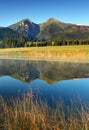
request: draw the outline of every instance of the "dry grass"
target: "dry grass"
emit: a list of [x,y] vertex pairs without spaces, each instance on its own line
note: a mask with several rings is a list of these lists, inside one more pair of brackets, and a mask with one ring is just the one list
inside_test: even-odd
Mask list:
[[71,107],[67,107],[66,105],[66,111],[61,103],[57,104],[56,110],[49,107],[50,106],[46,104],[48,103],[39,103],[35,100],[33,103],[33,98],[30,93],[29,95],[23,96],[23,100],[19,99],[19,98],[15,100],[12,99],[8,101],[8,103],[7,104],[3,98],[0,98],[0,130],[89,130],[89,108],[86,106],[81,104],[80,107],[76,106],[72,103]]
[[4,49],[0,49],[0,56],[1,54],[0,58],[11,58],[18,59],[22,59],[26,58],[24,59],[37,60],[35,59],[40,60],[48,60],[65,61],[80,62],[89,62],[89,46],[87,45],[75,45],[73,46],[54,46],[40,47],[36,47],[22,48],[18,48]]

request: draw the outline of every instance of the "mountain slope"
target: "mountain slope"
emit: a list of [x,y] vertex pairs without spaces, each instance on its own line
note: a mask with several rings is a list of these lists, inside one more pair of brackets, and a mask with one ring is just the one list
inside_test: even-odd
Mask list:
[[59,21],[52,18],[50,19],[49,19],[45,22],[41,24],[40,25],[40,30],[41,30],[38,36],[39,40],[40,38],[43,39],[52,39],[50,40],[55,39],[70,39],[68,40],[75,39],[84,39],[89,38],[89,26],[82,26],[71,24],[64,23]]
[[2,40],[6,38],[16,38],[18,35],[18,33],[17,33],[11,29],[9,28],[0,28],[0,40]]
[[40,28],[39,25],[34,23],[28,19],[24,19],[19,22],[8,27],[19,33],[23,35],[28,37],[28,38],[32,40],[33,39],[35,39],[37,34],[40,32]]
[[15,47],[19,47],[24,46],[26,42],[28,39],[28,38],[24,36],[21,34],[20,34],[17,32],[7,27],[3,28],[4,27],[0,28],[0,48],[4,48]]

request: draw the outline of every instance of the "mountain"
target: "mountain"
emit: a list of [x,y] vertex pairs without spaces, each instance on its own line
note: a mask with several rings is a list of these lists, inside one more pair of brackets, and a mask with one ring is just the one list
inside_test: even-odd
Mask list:
[[39,25],[34,23],[28,19],[24,19],[19,22],[8,27],[19,33],[20,34],[21,34],[29,38],[30,39],[35,39],[37,34],[40,32],[40,28]]
[[62,22],[57,20],[53,18],[51,18],[46,21],[42,23],[38,24],[35,23],[28,19],[24,19],[16,23],[11,25],[6,28],[1,28],[0,26],[0,39],[2,39],[4,37],[10,37],[8,38],[16,37],[17,34],[24,36],[30,40],[53,40],[57,39],[66,40],[72,40],[89,39],[89,26],[79,25],[67,23]]
[[43,39],[63,39],[61,40],[66,39],[64,40],[68,39],[66,40],[77,39],[85,39],[89,38],[89,26],[83,26],[72,24],[70,24],[64,23],[54,19],[55,18],[51,18],[49,19],[45,22],[41,24],[39,24],[40,28],[40,33],[38,35],[39,40],[40,38]]

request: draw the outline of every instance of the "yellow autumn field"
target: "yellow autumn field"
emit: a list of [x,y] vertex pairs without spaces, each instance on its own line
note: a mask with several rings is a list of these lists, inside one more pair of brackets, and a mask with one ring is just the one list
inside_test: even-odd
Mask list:
[[55,46],[39,47],[34,47],[18,48],[12,48],[0,49],[0,60],[1,58],[16,59],[23,59],[25,58],[27,60],[46,60],[61,61],[79,62],[89,62],[89,45],[74,45],[70,46]]

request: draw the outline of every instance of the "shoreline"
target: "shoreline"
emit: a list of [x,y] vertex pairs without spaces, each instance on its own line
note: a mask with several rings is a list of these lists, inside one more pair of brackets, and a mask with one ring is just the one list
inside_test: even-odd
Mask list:
[[51,61],[56,62],[64,62],[77,63],[89,63],[89,56],[87,61],[86,59],[80,60],[74,60],[66,58],[64,59],[58,59],[60,58],[54,59],[57,57],[53,58],[44,58],[38,57],[40,58],[36,57],[28,57],[30,58],[24,57],[19,57],[19,59],[16,55],[16,57],[12,55],[8,56],[0,56],[0,60],[21,60],[34,61],[46,61],[53,62]]

